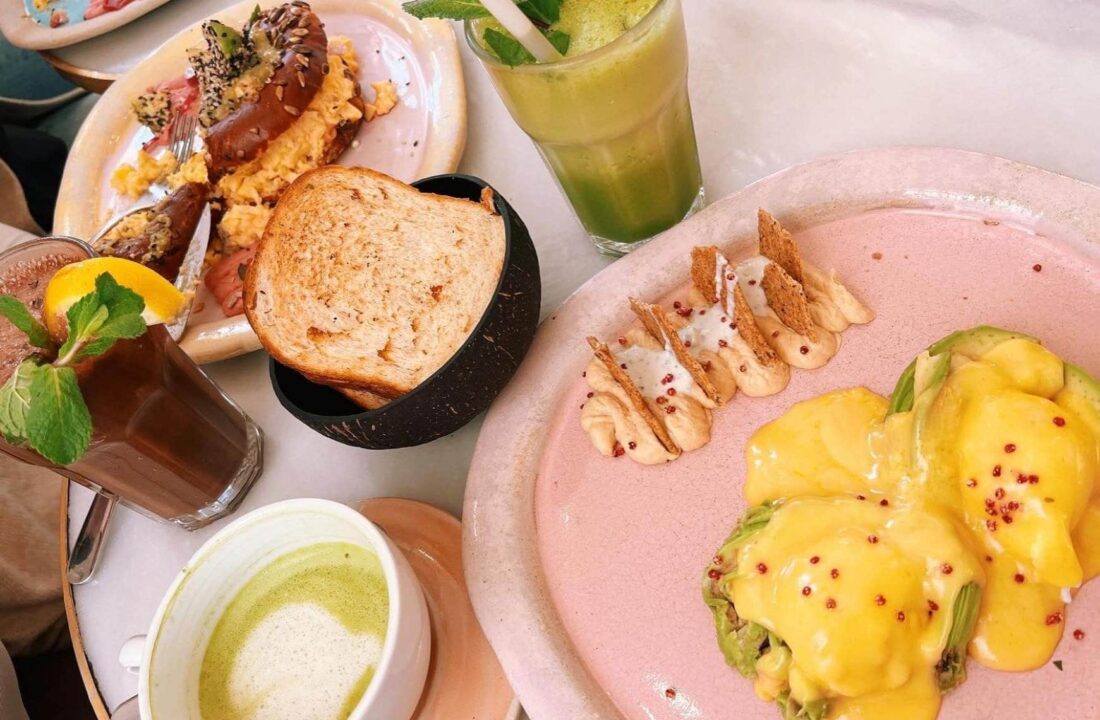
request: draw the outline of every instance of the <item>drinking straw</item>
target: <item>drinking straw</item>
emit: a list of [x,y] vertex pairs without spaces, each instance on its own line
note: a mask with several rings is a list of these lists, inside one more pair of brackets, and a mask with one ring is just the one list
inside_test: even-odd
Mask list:
[[531,21],[517,6],[513,0],[481,0],[482,4],[509,33],[539,62],[550,62],[562,59],[561,55]]

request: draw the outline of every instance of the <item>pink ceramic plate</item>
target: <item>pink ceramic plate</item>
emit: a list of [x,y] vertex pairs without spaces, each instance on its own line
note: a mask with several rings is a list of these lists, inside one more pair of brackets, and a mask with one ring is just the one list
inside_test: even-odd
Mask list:
[[[406,182],[456,170],[464,148],[466,133],[465,87],[455,36],[450,24],[440,20],[418,20],[404,12],[398,0],[313,0],[312,6],[326,26],[329,37],[348,36],[360,62],[358,78],[368,97],[373,97],[369,82],[392,79],[397,87],[399,102],[394,111],[361,126],[355,142],[339,159],[339,164],[374,168]],[[54,233],[88,239],[114,215],[131,207],[149,203],[166,190],[158,186],[139,199],[121,196],[110,187],[110,175],[121,162],[134,162],[139,148],[152,134],[137,123],[130,102],[149,87],[182,74],[187,66],[187,49],[202,44],[200,22],[174,36],[110,87],[88,116],[74,142],[59,191],[54,220]],[[243,315],[226,319],[208,293],[201,289],[181,346],[197,363],[215,361],[260,348],[259,342]],[[212,16],[234,27],[243,26],[256,4],[256,0],[244,0]],[[280,4],[279,0],[264,0],[259,4],[265,7]]]
[[[744,446],[749,433],[799,401],[832,389],[860,385],[888,394],[901,370],[920,349],[954,329],[987,322],[1040,336],[1049,347],[1095,373],[1100,371],[1100,244],[1100,188],[1024,165],[976,153],[934,148],[888,148],[829,157],[783,171],[724,199],[592,279],[544,323],[522,368],[487,416],[473,461],[466,494],[464,547],[468,581],[477,615],[525,707],[533,719],[776,719],[777,709],[754,698],[750,684],[725,665],[715,641],[710,614],[701,599],[701,572],[740,515]],[[738,398],[716,416],[712,443],[668,465],[649,467],[597,455],[578,425],[587,388],[580,376],[590,357],[584,335],[615,337],[633,322],[625,297],[671,300],[683,296],[692,245],[718,243],[732,260],[755,251],[756,208],[765,207],[794,231],[808,261],[840,272],[841,278],[879,313],[873,324],[847,330],[839,356],[823,370],[794,372],[789,388],[773,398]],[[945,701],[941,720],[1095,718],[1100,703],[1100,581],[1080,592],[1069,611],[1066,638],[1053,657],[1062,661],[1025,675],[990,672],[971,664],[971,680]],[[1078,627],[1087,634],[1081,642],[1070,637]]]

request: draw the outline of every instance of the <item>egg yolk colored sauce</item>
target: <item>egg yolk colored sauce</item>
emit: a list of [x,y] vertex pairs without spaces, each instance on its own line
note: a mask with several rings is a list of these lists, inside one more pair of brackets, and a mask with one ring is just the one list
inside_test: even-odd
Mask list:
[[773,504],[770,520],[724,559],[733,538],[716,558],[709,575],[735,609],[735,622],[760,624],[776,639],[755,664],[755,687],[761,698],[826,709],[799,717],[877,720],[932,720],[938,713],[943,685],[941,656],[948,645],[956,599],[970,582],[982,589],[968,654],[987,668],[1014,671],[1035,669],[1049,660],[1065,628],[1066,600],[1100,569],[1100,411],[1065,382],[1063,361],[1034,341],[1014,338],[973,359],[952,353],[945,377],[918,391],[910,410],[889,414],[889,401],[863,388],[836,391],[798,404],[750,438],[745,495],[751,505]]

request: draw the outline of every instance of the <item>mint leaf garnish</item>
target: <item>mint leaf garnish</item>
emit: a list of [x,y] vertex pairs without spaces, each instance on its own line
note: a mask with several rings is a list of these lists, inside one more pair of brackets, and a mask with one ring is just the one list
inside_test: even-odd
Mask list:
[[570,35],[560,31],[554,30],[550,30],[543,33],[552,46],[563,56],[567,54],[571,39]]
[[96,279],[95,285],[101,301],[108,309],[112,318],[122,314],[141,314],[145,308],[145,304],[143,298],[133,291],[118,284],[116,280],[108,273],[102,273]]
[[[85,359],[103,354],[119,340],[140,337],[148,328],[142,315],[146,305],[140,295],[122,286],[107,272],[96,277],[95,289],[77,300],[66,313],[69,334],[51,364],[33,356],[24,360],[0,389],[0,432],[9,443],[28,445],[46,459],[58,465],[68,465],[81,457],[89,447],[92,431],[92,420],[79,386],[73,365]],[[0,299],[0,314],[13,318],[13,323],[33,340],[41,326],[18,300],[6,296]]]
[[86,358],[104,354],[118,339],[135,338],[145,333],[146,325],[141,315],[145,307],[144,300],[134,292],[118,284],[110,274],[104,273],[96,277],[96,289],[78,300],[68,311],[69,335],[59,352],[59,365],[69,365]]
[[478,0],[413,0],[403,3],[403,9],[408,13],[421,19],[431,17],[458,20],[466,20],[490,17],[490,13],[484,8]]
[[505,64],[512,67],[535,62],[535,58],[516,40],[509,34],[503,33],[491,28],[485,30],[483,38],[486,44],[498,57]]
[[76,301],[69,309],[66,314],[69,330],[67,339],[59,350],[59,361],[63,364],[69,364],[75,361],[75,353],[79,348],[87,343],[109,318],[109,311],[100,301],[98,291],[93,291]]
[[0,298],[0,315],[6,318],[21,331],[26,334],[31,345],[40,348],[47,348],[52,347],[52,342],[44,325],[34,318],[24,304],[15,297],[3,294]]
[[517,4],[523,12],[530,18],[537,23],[548,25],[555,23],[560,19],[560,14],[561,0],[523,0]]
[[[412,0],[403,3],[403,10],[420,19],[433,17],[455,20],[472,20],[493,17],[478,0]],[[562,0],[517,0],[517,6],[543,33],[554,47],[563,55],[567,52],[571,36],[559,30],[552,30],[551,26],[560,19]],[[482,36],[488,49],[499,58],[501,62],[512,67],[535,62],[534,58],[511,34],[489,27]]]
[[32,359],[26,359],[17,367],[4,385],[0,389],[0,432],[10,444],[21,444],[27,441],[26,417],[31,401],[31,381],[35,374],[40,370],[40,366]]
[[79,388],[75,371],[70,367],[58,367],[45,364],[32,374],[30,385],[30,405],[26,414],[27,441],[30,447],[48,460],[59,465],[68,465],[80,458],[89,447],[92,431],[92,420]]

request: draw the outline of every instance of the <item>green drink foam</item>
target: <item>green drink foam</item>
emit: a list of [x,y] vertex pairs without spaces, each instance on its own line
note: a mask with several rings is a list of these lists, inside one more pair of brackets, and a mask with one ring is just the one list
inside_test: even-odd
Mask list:
[[199,702],[202,720],[247,720],[258,715],[301,720],[345,720],[366,691],[374,674],[387,629],[389,604],[384,572],[375,553],[351,543],[332,542],[307,546],[278,558],[252,578],[230,602],[214,629],[200,669]]
[[567,56],[574,56],[589,52],[613,41],[635,25],[650,12],[658,0],[563,0],[559,22],[554,24],[554,28],[568,33],[571,37],[571,41]]

